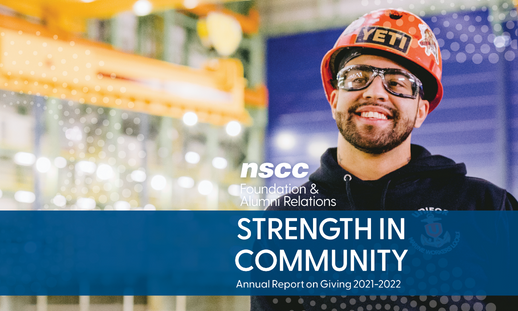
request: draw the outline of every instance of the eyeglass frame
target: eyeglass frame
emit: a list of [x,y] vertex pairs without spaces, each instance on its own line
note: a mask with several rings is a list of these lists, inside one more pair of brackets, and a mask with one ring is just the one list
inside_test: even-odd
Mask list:
[[[350,65],[343,68],[337,73],[338,88],[342,89],[346,91],[358,91],[363,90],[370,86],[376,77],[379,76],[386,91],[393,95],[403,98],[416,99],[418,94],[423,98],[424,96],[424,92],[422,82],[413,74],[403,69],[393,68],[380,68],[368,65],[355,64],[357,65]],[[393,92],[387,85],[384,74],[389,71],[391,71],[404,74],[411,78],[415,80],[416,88],[413,95],[409,95]],[[349,71],[354,68],[363,68],[363,70],[367,69],[373,72],[371,76],[369,81],[363,87],[355,89],[348,89],[344,87],[344,79],[343,74],[345,71]]]

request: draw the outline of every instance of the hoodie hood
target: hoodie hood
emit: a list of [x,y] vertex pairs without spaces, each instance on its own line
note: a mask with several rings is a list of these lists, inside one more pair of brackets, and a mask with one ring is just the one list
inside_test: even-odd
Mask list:
[[325,192],[346,200],[350,209],[386,209],[386,202],[387,196],[392,197],[400,192],[402,195],[418,185],[417,181],[425,180],[434,177],[447,178],[451,179],[455,176],[462,177],[466,176],[466,168],[463,163],[457,164],[452,160],[443,156],[437,155],[431,155],[429,151],[422,147],[417,145],[412,145],[411,150],[411,161],[406,165],[388,174],[377,180],[371,181],[363,181],[342,168],[338,163],[337,158],[337,148],[329,148],[321,157],[321,165],[319,169],[309,176],[309,180]]
[[411,179],[421,176],[429,176],[437,174],[451,174],[464,176],[467,173],[465,165],[462,163],[457,164],[453,160],[443,156],[437,155],[433,155],[426,149],[418,145],[411,145],[411,161],[406,165],[384,176],[376,181],[362,181],[344,169],[338,164],[337,157],[337,148],[330,148],[321,156],[321,165],[309,178],[310,181],[321,185],[329,185],[329,187],[339,187],[344,185],[344,175],[350,175],[352,180],[356,182],[382,182]]

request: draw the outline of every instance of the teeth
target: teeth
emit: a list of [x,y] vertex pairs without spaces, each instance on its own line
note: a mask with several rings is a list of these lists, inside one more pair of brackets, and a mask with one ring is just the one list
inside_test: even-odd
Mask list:
[[377,112],[368,111],[370,112],[363,112],[361,113],[361,117],[368,118],[382,119],[386,120],[388,118],[385,115]]

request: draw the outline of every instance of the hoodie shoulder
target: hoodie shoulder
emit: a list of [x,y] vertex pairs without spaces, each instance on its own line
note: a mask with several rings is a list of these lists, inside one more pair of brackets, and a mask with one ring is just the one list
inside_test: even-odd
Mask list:
[[482,210],[518,210],[518,203],[512,194],[490,182],[484,179],[475,177],[465,177],[465,188],[464,195],[468,198],[477,199]]

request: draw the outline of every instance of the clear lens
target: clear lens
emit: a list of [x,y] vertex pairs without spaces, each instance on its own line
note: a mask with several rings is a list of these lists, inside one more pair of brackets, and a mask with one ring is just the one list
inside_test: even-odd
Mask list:
[[382,79],[385,89],[392,94],[398,96],[406,98],[416,98],[419,89],[421,84],[419,80],[413,75],[403,70],[389,68],[383,69],[365,65],[353,65],[343,68],[338,74],[338,86],[343,89],[349,91],[361,90],[369,86],[375,77],[379,75]]
[[411,96],[415,94],[416,86],[415,80],[410,77],[404,73],[401,72],[397,73],[398,72],[390,73],[388,71],[384,73],[384,77],[385,83],[388,88],[395,93]]
[[368,70],[364,68],[358,67],[360,68],[351,68],[350,70],[344,71],[343,80],[344,85],[346,89],[352,90],[359,89],[363,88],[370,83],[371,78],[373,74],[373,70]]

